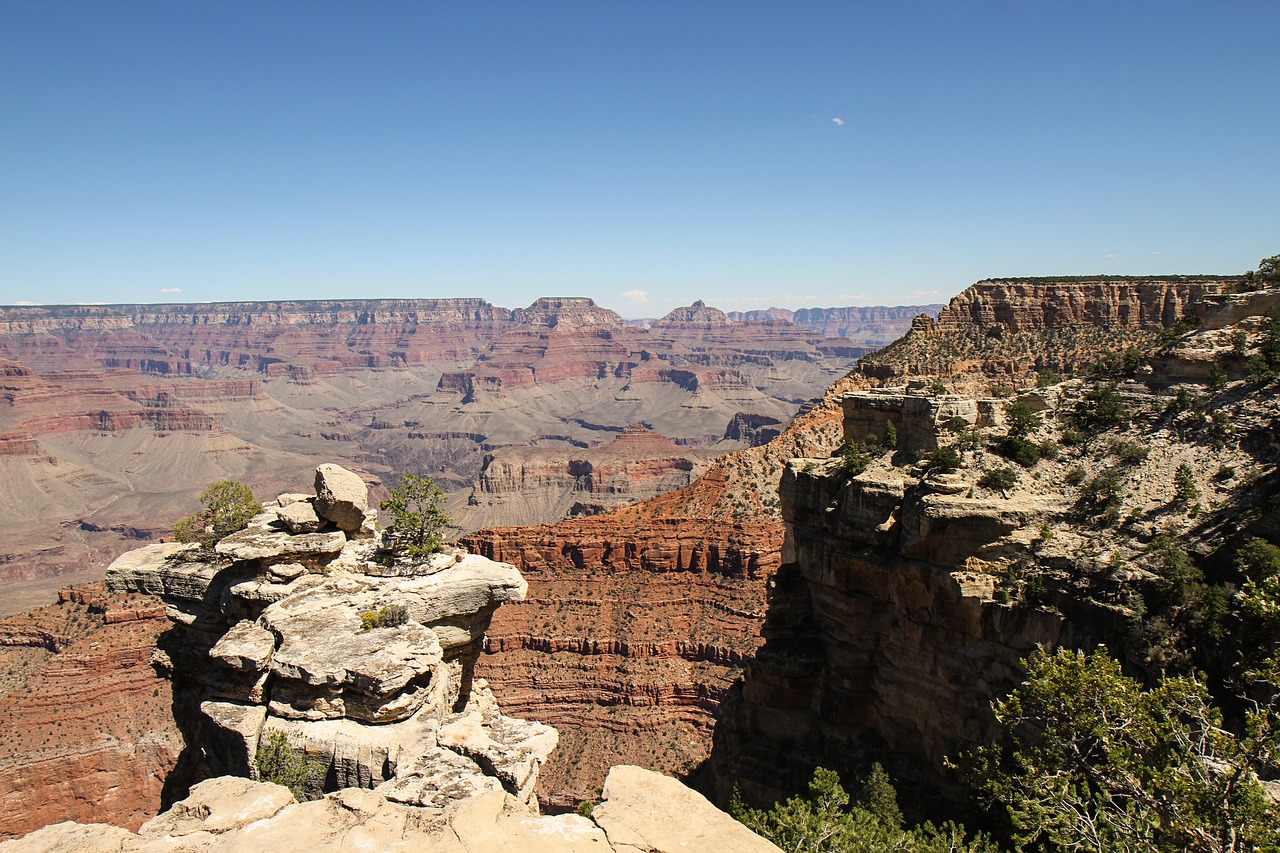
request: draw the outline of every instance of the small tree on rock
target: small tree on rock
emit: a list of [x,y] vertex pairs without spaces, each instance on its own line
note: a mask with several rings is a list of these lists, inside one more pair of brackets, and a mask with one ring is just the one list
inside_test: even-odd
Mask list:
[[204,508],[201,512],[183,519],[174,525],[174,538],[180,542],[197,542],[206,547],[210,547],[222,538],[245,527],[251,518],[263,509],[254,498],[252,491],[248,486],[233,480],[222,480],[212,484],[199,496]]
[[443,530],[450,522],[450,517],[440,508],[446,496],[432,478],[403,473],[400,478],[400,483],[380,505],[381,510],[391,515],[392,523],[383,536],[394,547],[413,557],[424,557],[442,550]]

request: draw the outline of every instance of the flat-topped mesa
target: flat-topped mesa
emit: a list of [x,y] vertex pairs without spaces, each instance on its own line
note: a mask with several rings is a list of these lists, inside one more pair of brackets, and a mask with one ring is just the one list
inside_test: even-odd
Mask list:
[[541,764],[559,739],[552,727],[502,716],[484,681],[474,678],[474,667],[493,613],[502,602],[523,600],[528,587],[515,567],[461,551],[439,553],[422,560],[405,559],[385,549],[368,505],[367,488],[356,474],[329,463],[316,469],[316,495],[287,494],[267,503],[243,530],[221,539],[212,549],[181,543],[154,544],[120,556],[106,572],[110,589],[159,595],[176,625],[174,676],[200,697],[188,726],[199,733],[202,775],[257,776],[255,755],[262,736],[281,731],[293,746],[326,766],[329,789],[356,786],[376,789],[394,801],[435,807],[484,790],[504,790],[529,804]]
[[289,301],[98,305],[0,306],[0,332],[14,334],[48,331],[52,329],[109,330],[156,326],[288,326],[349,323],[411,325],[421,323],[510,321],[512,313],[509,309],[497,307],[480,298],[448,299],[293,300]]
[[938,316],[939,329],[974,324],[985,326],[1001,325],[1010,331],[1044,330],[1072,325],[1089,325],[1115,328],[1172,327],[1185,317],[1188,307],[1209,296],[1217,296],[1243,280],[1239,277],[1177,277],[1166,278],[1098,278],[1093,280],[1017,279],[980,281],[954,297]]

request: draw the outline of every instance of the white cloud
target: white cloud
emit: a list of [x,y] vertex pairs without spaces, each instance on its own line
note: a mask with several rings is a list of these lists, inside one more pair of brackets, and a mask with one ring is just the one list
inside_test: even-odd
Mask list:
[[937,297],[942,295],[941,291],[934,289],[936,290],[926,290],[916,291],[911,294],[911,296],[916,298],[923,297]]
[[1154,251],[1150,254],[1154,256],[1156,255],[1160,255],[1162,253],[1158,251]]
[[1108,258],[1114,258],[1118,256],[1114,253],[1109,253],[1105,256]]
[[162,293],[180,293],[182,292],[181,288],[173,287],[168,288],[163,288],[159,291]]
[[648,292],[637,289],[628,291],[621,293],[622,297],[632,304],[637,306],[644,304],[648,301]]
[[17,306],[33,306],[37,304],[37,303],[30,301],[17,301],[10,304]]
[[840,117],[833,117],[832,120],[837,126],[845,126],[845,121]]

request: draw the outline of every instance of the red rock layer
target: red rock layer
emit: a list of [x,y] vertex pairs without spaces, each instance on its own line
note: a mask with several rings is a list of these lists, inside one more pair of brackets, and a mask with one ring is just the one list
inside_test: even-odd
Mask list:
[[[134,829],[159,811],[162,785],[184,745],[170,714],[170,683],[157,675],[149,663],[157,636],[170,625],[156,601],[138,596],[110,596],[97,584],[65,594],[61,602],[21,617],[0,621],[0,660],[8,677],[0,685],[0,754],[0,838],[23,834],[46,824],[67,820],[110,823]],[[33,658],[34,644],[44,644]]]
[[842,417],[836,398],[862,381],[845,377],[773,442],[716,459],[709,471],[686,488],[604,515],[543,526],[490,529],[467,536],[462,543],[475,552],[519,566],[530,585],[526,602],[501,608],[491,626],[479,670],[491,682],[504,707],[560,728],[562,741],[540,777],[540,796],[546,806],[567,807],[594,795],[609,765],[634,762],[675,774],[687,774],[707,759],[718,706],[759,645],[769,579],[779,566],[783,529],[775,498],[784,461],[799,455],[828,455],[838,446]]

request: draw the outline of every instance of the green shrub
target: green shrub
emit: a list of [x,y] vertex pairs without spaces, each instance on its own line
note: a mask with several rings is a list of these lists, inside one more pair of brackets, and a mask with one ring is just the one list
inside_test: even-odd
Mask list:
[[899,443],[899,437],[897,429],[892,421],[886,421],[884,436],[884,443],[886,448],[890,450],[896,450]]
[[210,547],[226,536],[244,528],[254,515],[262,511],[262,507],[254,498],[252,491],[248,486],[233,480],[223,480],[211,484],[199,497],[204,507],[201,512],[183,519],[174,525],[174,539],[180,542],[197,542],[206,547]]
[[1004,405],[1004,411],[1007,428],[1007,435],[1011,438],[1025,437],[1041,428],[1043,421],[1041,414],[1033,409],[1025,400],[1014,400]]
[[841,456],[845,473],[850,477],[855,477],[862,473],[870,463],[873,457],[866,447],[861,443],[854,442],[844,446],[841,451]]
[[1163,678],[1147,691],[1123,673],[1102,647],[1090,655],[1065,649],[1035,652],[1027,662],[1028,680],[1009,697],[994,704],[995,715],[1009,734],[1011,749],[995,746],[981,747],[959,762],[966,777],[989,797],[989,803],[1004,805],[1015,830],[1017,849],[1052,851],[1095,850],[1122,853],[1211,853],[1273,850],[1280,833],[1280,809],[1266,794],[1257,773],[1272,761],[1275,743],[1255,733],[1268,730],[1271,718],[1252,712],[1249,737],[1237,738],[1223,728],[1221,713],[1211,703],[1207,686],[1193,678]]
[[859,799],[854,803],[834,771],[819,767],[815,769],[807,797],[795,796],[767,810],[747,809],[736,789],[729,804],[730,814],[750,829],[785,850],[809,853],[872,853],[876,851],[896,851],[906,853],[997,853],[1000,849],[982,833],[971,836],[963,826],[950,822],[940,825],[927,822],[908,829],[903,827],[903,819],[892,784],[881,766],[876,764],[861,788]]
[[1130,416],[1129,408],[1119,393],[1117,384],[1113,382],[1092,386],[1078,402],[1069,417],[1071,424],[1088,438],[1098,433],[1128,425]]
[[1017,472],[1007,466],[985,472],[978,481],[979,486],[996,491],[1006,492],[1011,489],[1017,484],[1019,477]]
[[1201,493],[1196,481],[1193,469],[1187,464],[1183,463],[1178,468],[1175,474],[1175,500],[1180,503],[1188,504],[1198,499]]
[[318,799],[323,795],[323,783],[327,768],[319,762],[308,761],[303,753],[290,745],[284,733],[280,731],[271,731],[260,740],[255,756],[255,762],[260,780],[281,785],[289,789],[299,802]]
[[1123,490],[1122,484],[1123,478],[1120,471],[1113,468],[1099,474],[1084,484],[1081,489],[1080,496],[1085,503],[1097,509],[1107,511],[1118,510],[1122,502]]
[[440,508],[446,497],[433,479],[409,474],[402,474],[398,485],[380,505],[381,509],[391,515],[392,523],[384,533],[384,542],[412,557],[424,557],[442,550],[444,529],[450,522],[450,517]]
[[950,473],[959,469],[962,463],[959,452],[952,446],[940,446],[929,453],[926,459],[926,470],[941,473]]
[[362,630],[370,630],[378,628],[396,627],[405,624],[409,618],[409,611],[405,605],[393,604],[387,605],[376,611],[368,611],[361,614]]
[[1063,381],[1060,375],[1050,370],[1042,370],[1037,375],[1037,388],[1044,388],[1061,383]]
[[1120,439],[1112,442],[1109,449],[1111,454],[1115,456],[1120,463],[1127,466],[1135,466],[1146,460],[1149,454],[1149,446],[1139,441],[1131,439]]

